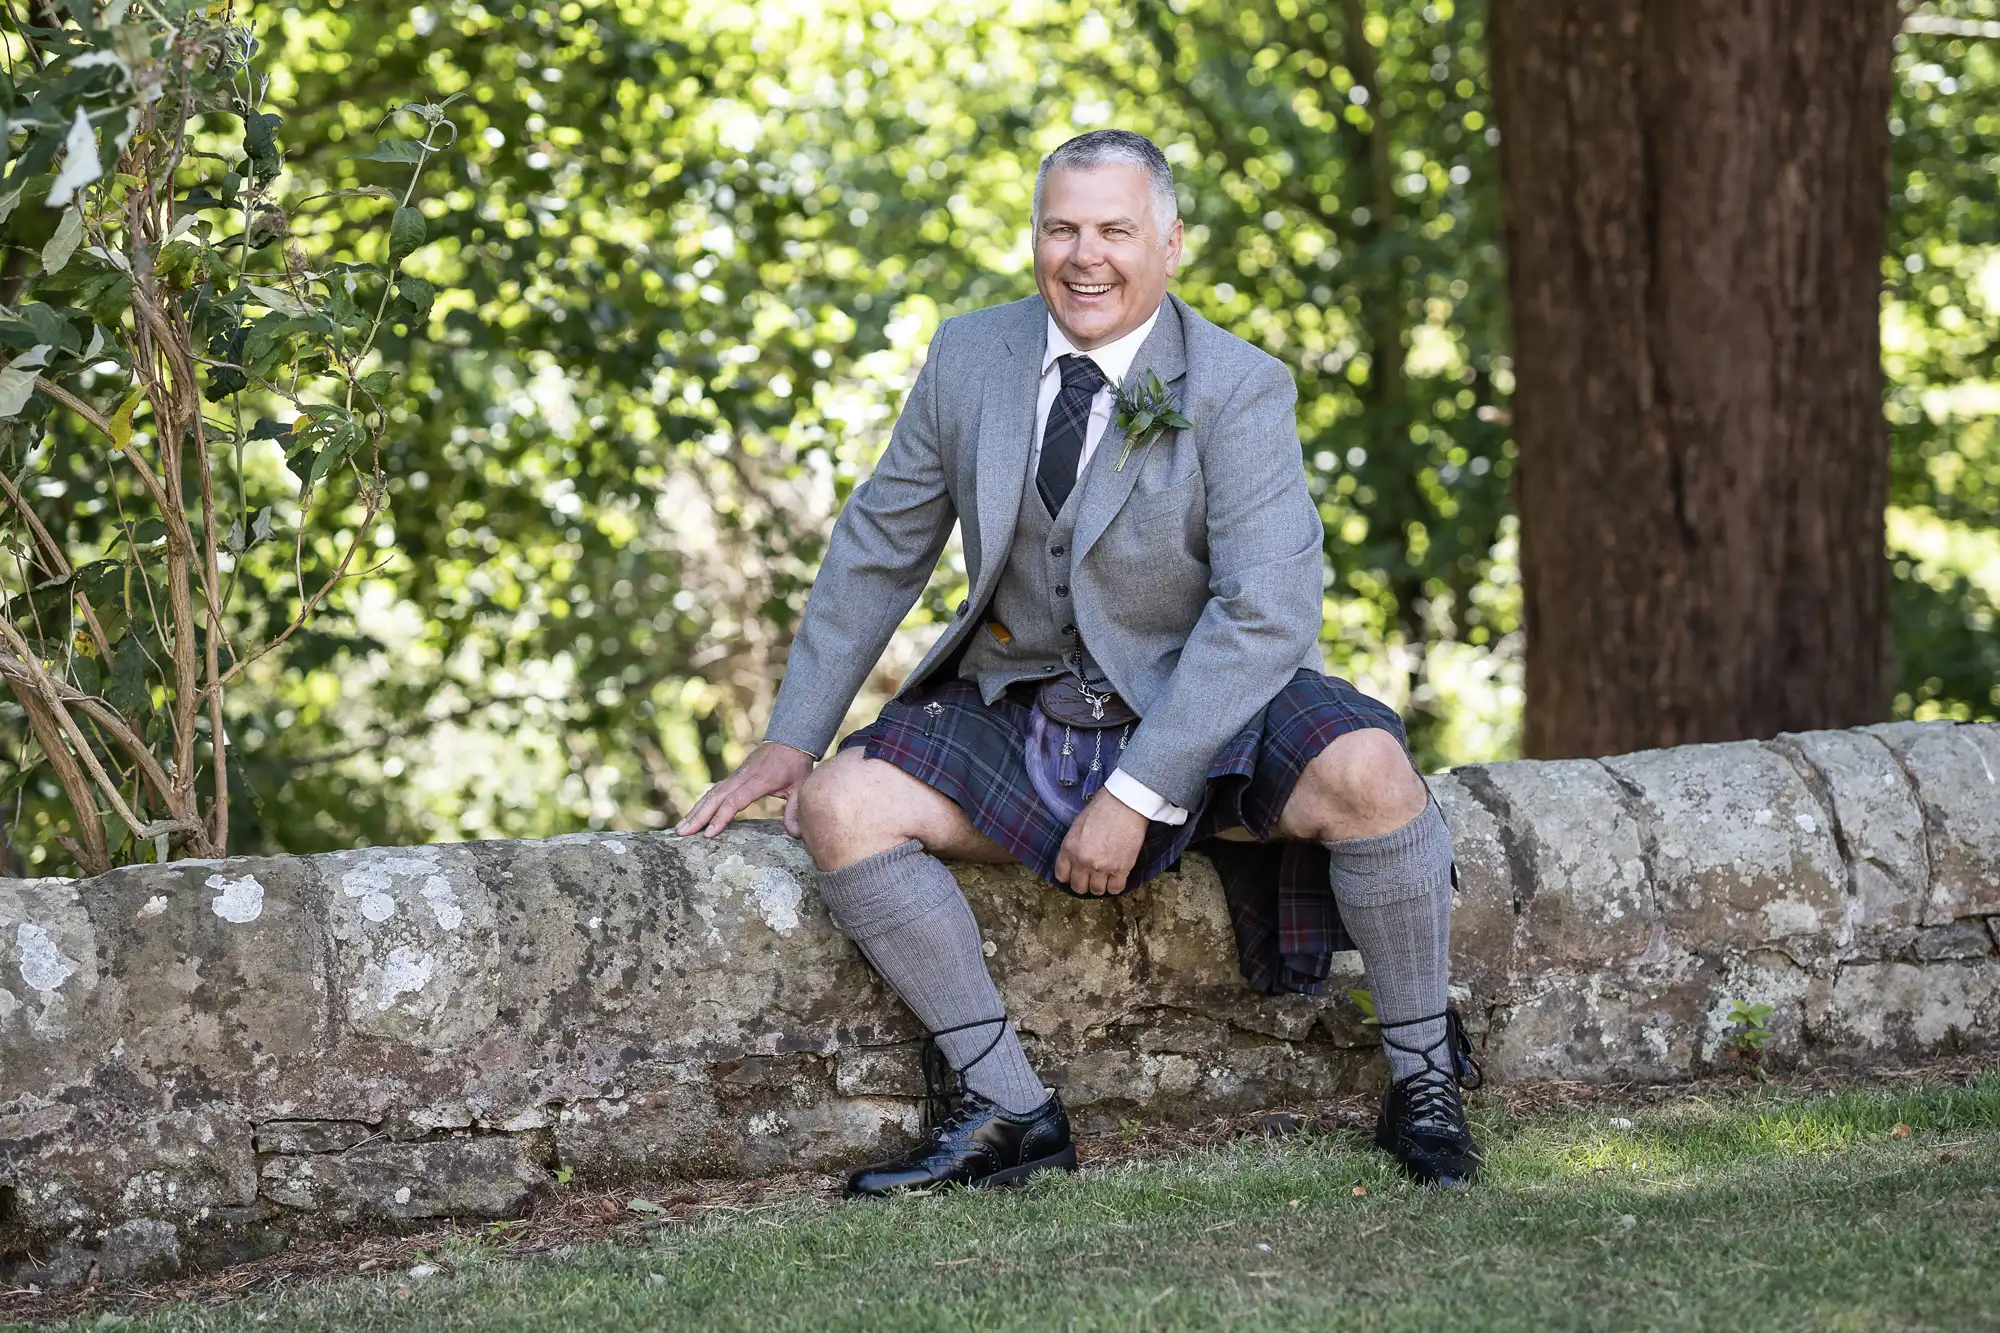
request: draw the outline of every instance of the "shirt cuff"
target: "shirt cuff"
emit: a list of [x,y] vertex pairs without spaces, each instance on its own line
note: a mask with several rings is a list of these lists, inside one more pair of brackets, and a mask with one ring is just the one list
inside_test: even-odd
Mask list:
[[1113,772],[1105,783],[1105,790],[1121,802],[1150,821],[1176,826],[1183,824],[1190,818],[1190,811],[1172,804],[1122,769]]

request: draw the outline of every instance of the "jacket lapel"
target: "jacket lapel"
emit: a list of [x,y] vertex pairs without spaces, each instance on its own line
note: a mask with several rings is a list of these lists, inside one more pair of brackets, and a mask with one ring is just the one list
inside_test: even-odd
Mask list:
[[[1078,508],[1074,545],[1074,560],[1080,562],[1103,533],[1128,498],[1150,448],[1143,453],[1135,451],[1122,471],[1116,469],[1120,455],[1124,452],[1124,439],[1114,414],[1085,471],[1084,492]],[[1158,322],[1135,358],[1122,384],[1128,392],[1141,381],[1149,369],[1156,373],[1177,401],[1179,383],[1186,375],[1185,344],[1179,301],[1169,295],[1163,304]]]
[[981,605],[1006,563],[1027,477],[1027,465],[1033,442],[1034,420],[1046,334],[1046,309],[1038,299],[1022,304],[1022,317],[1003,335],[999,361],[985,377],[976,450],[976,517],[981,565],[976,586],[971,591],[972,605]]

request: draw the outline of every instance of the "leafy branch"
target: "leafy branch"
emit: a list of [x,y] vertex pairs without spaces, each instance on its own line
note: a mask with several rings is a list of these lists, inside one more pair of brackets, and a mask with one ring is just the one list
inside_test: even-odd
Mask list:
[[[280,116],[267,109],[254,32],[229,9],[183,12],[113,0],[100,10],[74,5],[62,26],[32,26],[0,13],[13,78],[0,84],[7,126],[0,206],[9,271],[24,260],[28,273],[0,315],[0,474],[18,457],[18,477],[0,481],[0,507],[33,541],[14,547],[19,584],[0,583],[0,670],[74,816],[64,845],[85,873],[98,873],[152,841],[154,854],[225,855],[230,833],[226,687],[293,638],[343,583],[381,567],[357,561],[389,503],[382,458],[399,376],[377,348],[392,321],[421,337],[436,293],[403,265],[427,238],[418,196],[428,166],[457,136],[445,105],[411,104],[397,112],[422,127],[417,139],[387,139],[358,160],[407,166],[401,191],[355,190],[392,201],[382,262],[354,254],[376,230],[297,234],[286,204]],[[82,470],[117,513],[106,542],[38,513],[36,475],[61,461]],[[239,605],[240,575],[285,568],[265,551],[290,526],[289,611]],[[311,539],[314,513],[346,511],[336,554]],[[212,151],[231,123],[240,128],[241,157]],[[256,508],[254,493],[289,475],[295,485]],[[236,503],[225,508],[217,494],[226,459]]]

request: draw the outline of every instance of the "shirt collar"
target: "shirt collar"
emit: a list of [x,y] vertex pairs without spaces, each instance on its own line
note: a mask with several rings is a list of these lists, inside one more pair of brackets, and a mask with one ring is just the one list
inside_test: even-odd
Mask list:
[[1110,385],[1116,386],[1122,383],[1139,351],[1152,331],[1160,315],[1159,307],[1144,323],[1119,339],[1086,353],[1078,353],[1051,315],[1047,319],[1046,350],[1041,372],[1045,375],[1061,355],[1079,354],[1086,356],[1096,364]]

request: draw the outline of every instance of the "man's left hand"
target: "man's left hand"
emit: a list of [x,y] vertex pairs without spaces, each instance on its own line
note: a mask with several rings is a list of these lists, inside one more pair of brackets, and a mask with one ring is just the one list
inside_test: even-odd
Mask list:
[[1056,879],[1074,892],[1096,896],[1121,894],[1141,849],[1149,821],[1114,796],[1109,790],[1099,789],[1072,825],[1055,862]]

